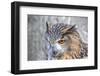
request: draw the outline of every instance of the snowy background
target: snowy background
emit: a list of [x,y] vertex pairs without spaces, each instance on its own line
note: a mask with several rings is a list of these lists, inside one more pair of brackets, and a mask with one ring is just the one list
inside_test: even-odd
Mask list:
[[77,28],[83,41],[86,43],[88,42],[88,17],[84,17],[70,16],[50,16],[34,15],[28,15],[28,20],[27,18],[28,22],[28,46],[27,44],[28,48],[28,59],[29,61],[36,60],[46,60],[47,58],[47,49],[45,47],[45,37],[44,39],[45,35],[46,27],[46,22],[50,23],[50,25],[52,25],[58,23],[62,23],[74,25],[75,23],[77,26]]

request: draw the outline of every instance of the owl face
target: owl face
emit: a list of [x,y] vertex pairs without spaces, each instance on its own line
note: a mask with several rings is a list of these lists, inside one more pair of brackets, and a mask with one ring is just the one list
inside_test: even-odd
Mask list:
[[59,54],[59,53],[63,53],[64,51],[68,50],[68,45],[70,42],[70,38],[67,37],[69,36],[65,36],[62,38],[60,38],[56,40],[55,41],[50,43],[51,44],[51,48],[53,48],[52,51],[54,52],[55,56]]
[[57,24],[55,25],[54,25],[50,28],[47,29],[47,34],[49,45],[50,46],[48,51],[52,52],[51,53],[50,55],[55,59],[58,58],[55,56],[58,56],[60,54],[66,52],[64,51],[69,51],[69,47],[72,40],[71,41],[71,37],[72,33],[76,30],[75,27],[76,26],[70,26],[63,24]]

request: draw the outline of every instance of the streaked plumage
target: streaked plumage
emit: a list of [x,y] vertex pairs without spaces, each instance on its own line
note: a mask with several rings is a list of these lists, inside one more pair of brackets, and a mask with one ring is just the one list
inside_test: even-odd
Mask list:
[[83,42],[81,38],[79,32],[78,34],[76,27],[75,29],[75,25],[70,25],[61,23],[57,23],[59,24],[51,25],[51,26],[47,24],[46,38],[48,45],[47,43],[48,55],[48,60],[59,59],[63,60],[64,59],[77,59],[87,57],[88,55],[87,56],[88,50],[88,45]]

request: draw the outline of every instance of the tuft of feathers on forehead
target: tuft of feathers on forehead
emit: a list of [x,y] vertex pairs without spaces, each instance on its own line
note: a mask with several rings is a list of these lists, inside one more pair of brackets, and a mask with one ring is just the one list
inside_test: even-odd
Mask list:
[[56,29],[58,31],[62,33],[60,34],[64,34],[68,32],[72,32],[77,30],[77,28],[76,24],[74,25],[70,25],[62,23],[58,23],[53,25],[49,25],[47,21],[46,24],[46,30],[48,33],[51,32],[55,32]]
[[63,33],[61,34],[66,34],[71,32],[75,32],[77,30],[77,26],[75,25],[71,25],[67,28],[64,28],[61,32]]

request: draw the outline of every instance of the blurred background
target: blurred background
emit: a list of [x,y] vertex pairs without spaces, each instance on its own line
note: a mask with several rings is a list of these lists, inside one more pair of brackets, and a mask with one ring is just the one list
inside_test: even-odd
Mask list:
[[48,52],[46,48],[45,47],[46,43],[45,38],[46,26],[46,22],[47,22],[51,25],[58,23],[70,24],[72,25],[76,24],[77,28],[77,29],[79,32],[82,39],[85,43],[88,43],[88,17],[84,17],[72,16],[49,16],[51,15],[47,16],[37,15],[33,15],[29,14],[28,17],[28,46],[27,44],[28,48],[28,59],[29,61],[36,60],[46,60],[47,58],[47,54]]

